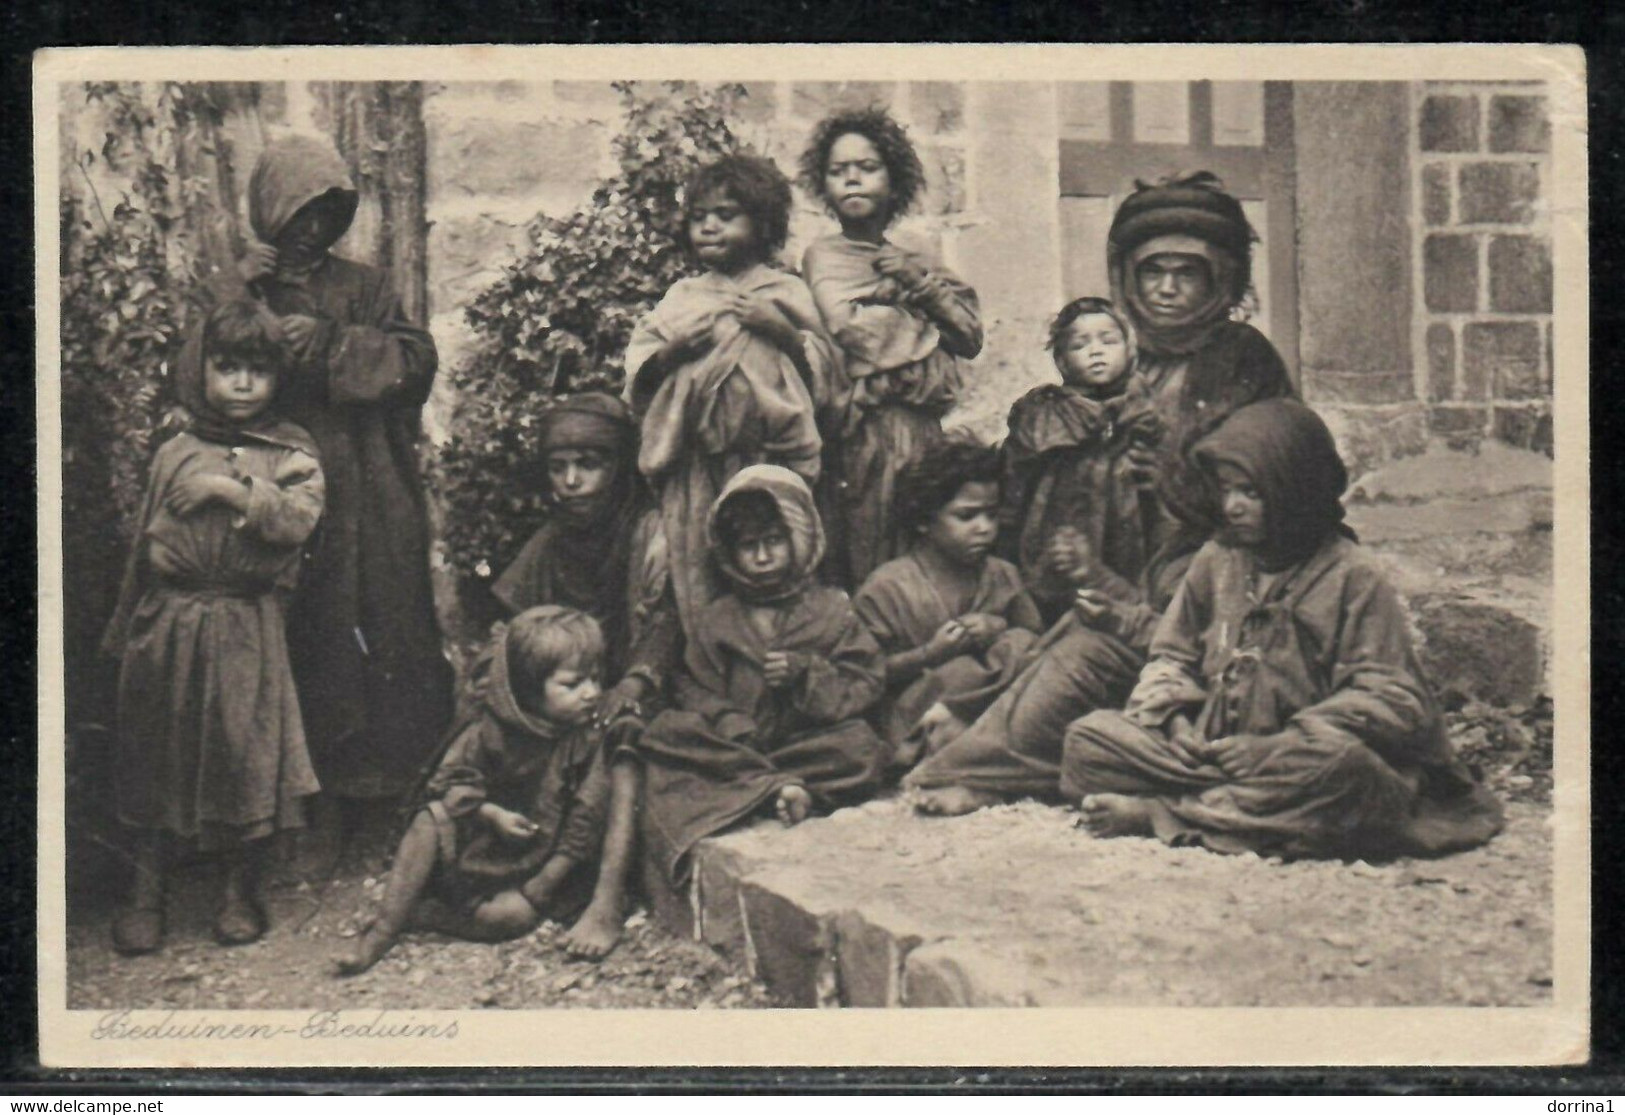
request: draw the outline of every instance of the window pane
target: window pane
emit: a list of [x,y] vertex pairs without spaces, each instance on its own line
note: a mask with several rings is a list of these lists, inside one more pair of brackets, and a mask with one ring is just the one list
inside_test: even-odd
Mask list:
[[1133,86],[1133,102],[1134,138],[1136,142],[1171,144],[1185,144],[1190,142],[1190,130],[1189,85],[1183,82],[1135,82]]
[[1212,87],[1213,138],[1215,145],[1244,146],[1262,146],[1264,136],[1263,82],[1213,82]]
[[1059,96],[1062,130],[1066,138],[1096,142],[1108,142],[1112,139],[1110,113],[1110,91],[1108,82],[1069,82],[1059,84]]

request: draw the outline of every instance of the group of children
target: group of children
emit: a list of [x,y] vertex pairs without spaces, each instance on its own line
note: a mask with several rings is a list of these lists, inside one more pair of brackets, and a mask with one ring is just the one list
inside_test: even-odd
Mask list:
[[[418,783],[382,905],[338,969],[363,972],[413,925],[487,941],[526,933],[544,917],[573,922],[565,946],[577,956],[602,957],[618,940],[632,863],[640,855],[665,885],[683,881],[696,842],[753,815],[797,823],[813,811],[867,799],[900,779],[923,813],[955,814],[1025,794],[1077,804],[1096,835],[1146,834],[1228,850],[1327,856],[1447,851],[1489,839],[1500,812],[1452,756],[1393,592],[1340,523],[1345,474],[1324,423],[1298,402],[1269,341],[1229,315],[1248,285],[1249,232],[1239,204],[1206,175],[1141,188],[1122,205],[1109,237],[1115,299],[1081,298],[1059,312],[1048,340],[1061,383],[1033,389],[1014,405],[1002,449],[944,433],[941,424],[982,341],[975,292],[936,263],[891,243],[885,233],[924,185],[907,133],[882,110],[839,113],[820,124],[801,163],[802,182],[841,223],[807,250],[799,278],[773,265],[788,232],[791,185],[768,159],[731,155],[701,169],[687,187],[681,239],[702,273],[678,282],[636,328],[626,355],[625,399],[585,392],[549,409],[542,434],[553,513],[493,586],[510,619],[495,629],[443,751]],[[216,309],[188,350],[178,381],[195,423],[157,455],[145,529],[116,629],[123,652],[121,817],[140,830],[199,838],[242,858],[316,790],[280,623],[303,547],[322,510],[324,458],[307,433],[275,415],[288,330],[263,302]],[[114,931],[121,950],[148,951],[162,941],[161,872],[152,865]],[[266,926],[247,867],[229,873],[215,932],[223,944],[255,939]]]

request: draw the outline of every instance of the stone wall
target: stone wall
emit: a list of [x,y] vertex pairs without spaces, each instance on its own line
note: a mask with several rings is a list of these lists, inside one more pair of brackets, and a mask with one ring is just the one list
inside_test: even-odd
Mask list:
[[1548,101],[1539,83],[1427,83],[1414,85],[1417,228],[1424,231],[1417,263],[1417,351],[1424,354],[1431,431],[1452,442],[1473,444],[1487,436],[1551,455],[1552,330],[1553,286],[1549,199],[1552,186]]

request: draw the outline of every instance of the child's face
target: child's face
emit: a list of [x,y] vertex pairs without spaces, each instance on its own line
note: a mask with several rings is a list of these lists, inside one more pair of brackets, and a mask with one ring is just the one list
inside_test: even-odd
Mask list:
[[265,410],[273,395],[276,379],[274,373],[237,361],[223,361],[209,358],[206,363],[204,386],[205,399],[210,407],[234,423],[248,422]]
[[1120,325],[1111,315],[1100,313],[1082,314],[1070,323],[1055,352],[1056,362],[1064,382],[1072,386],[1105,387],[1117,382],[1128,369],[1129,355],[1127,340]]
[[585,722],[595,711],[601,691],[596,665],[573,660],[560,665],[543,683],[542,716],[555,724],[574,726]]
[[1162,324],[1180,324],[1208,304],[1211,297],[1213,280],[1207,261],[1199,256],[1182,253],[1167,252],[1151,255],[1137,264],[1135,276],[1141,299],[1152,316]]
[[956,564],[970,568],[979,567],[986,559],[997,537],[1000,485],[990,482],[972,482],[964,485],[926,524],[923,533],[925,542]]
[[1218,463],[1215,470],[1219,488],[1222,513],[1225,523],[1222,533],[1223,540],[1232,546],[1256,547],[1265,542],[1265,506],[1263,498],[1248,475],[1232,464]]
[[842,222],[853,220],[862,221],[889,215],[891,200],[891,185],[886,165],[877,147],[863,134],[849,133],[836,139],[830,150],[825,175],[825,190]]
[[547,455],[547,466],[550,486],[555,497],[565,506],[585,506],[603,495],[609,487],[613,467],[609,457],[599,450],[574,448],[549,451]]
[[734,198],[725,191],[720,189],[707,192],[697,199],[690,208],[687,219],[689,240],[700,263],[707,268],[728,273],[739,271],[755,260],[760,253],[754,222]]
[[764,527],[748,527],[739,532],[733,543],[733,557],[735,568],[752,582],[762,586],[770,586],[780,581],[790,573],[793,557],[793,547],[789,533],[781,522]]

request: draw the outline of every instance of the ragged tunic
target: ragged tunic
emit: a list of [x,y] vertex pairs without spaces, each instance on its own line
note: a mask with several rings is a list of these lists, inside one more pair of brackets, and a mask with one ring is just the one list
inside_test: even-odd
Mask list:
[[910,542],[894,517],[896,476],[941,430],[941,418],[957,403],[962,385],[961,361],[981,351],[982,330],[975,291],[933,260],[925,280],[908,293],[873,267],[881,246],[833,234],[816,240],[805,252],[802,269],[828,329],[845,355],[846,374],[853,384],[850,413],[841,429],[826,428],[837,463],[834,534],[837,578],[857,587],[882,564],[907,552]]
[[1102,578],[1111,580],[1111,595],[1131,601],[1139,599],[1138,583],[1153,553],[1167,533],[1166,520],[1151,488],[1136,477],[1129,450],[1138,446],[1154,448],[1160,440],[1161,424],[1146,386],[1131,372],[1112,394],[1101,396],[1083,387],[1044,385],[1021,397],[1011,409],[1005,451],[1009,472],[1000,533],[1047,625],[1057,622],[1071,605],[1078,585],[1049,568],[1045,551],[1058,532],[1068,528],[1082,535]]
[[[666,879],[682,883],[688,872],[687,855],[698,841],[758,811],[788,785],[803,785],[821,808],[862,799],[878,787],[889,751],[864,718],[883,692],[883,656],[843,591],[809,582],[824,545],[809,489],[786,470],[757,465],[738,474],[718,499],[717,507],[735,492],[757,489],[772,493],[792,536],[795,568],[790,589],[767,603],[754,603],[734,592],[708,604],[687,647],[675,687],[675,706],[653,719],[636,747],[646,766],[643,829],[646,850]],[[775,651],[799,657],[806,668],[787,688],[769,689],[763,674],[765,656]],[[770,612],[770,633],[764,633],[753,614],[766,607]]]
[[[436,893],[452,904],[471,905],[530,880],[556,854],[574,862],[563,892],[581,899],[595,877],[605,829],[610,792],[601,735],[590,727],[559,727],[520,706],[510,682],[504,627],[497,626],[490,650],[475,667],[475,699],[449,737],[449,745],[422,792],[422,805],[434,819],[439,835],[439,864],[435,880]],[[524,816],[538,827],[534,836],[517,841],[499,833],[478,814],[487,802]]]
[[[845,397],[837,352],[823,331],[806,285],[795,277],[759,263],[734,276],[711,272],[678,281],[634,330],[626,353],[627,401],[640,419],[642,438],[637,465],[656,493],[670,559],[673,595],[684,633],[693,638],[697,616],[723,588],[708,566],[707,515],[722,486],[740,469],[753,464],[780,464],[813,483],[821,471],[820,412],[842,409]],[[761,335],[743,327],[725,307],[739,293],[767,298],[792,321],[813,325],[799,330],[806,377],[792,356]],[[699,322],[710,322],[713,345],[704,353],[656,381],[644,367],[659,350]]]
[[[429,396],[438,360],[431,335],[407,319],[384,271],[327,254],[301,275],[281,272],[256,281],[254,289],[276,313],[313,315],[319,322],[311,359],[292,368],[278,389],[280,410],[315,437],[327,477],[327,513],[309,548],[306,570],[289,614],[288,633],[314,760],[325,791],[347,797],[386,797],[405,791],[447,726],[452,704],[452,671],[443,653],[430,584],[428,522],[418,456],[421,409]],[[262,154],[249,187],[250,217],[256,236],[270,243],[304,205],[335,190],[354,192],[346,170],[334,150],[320,142],[296,135],[270,144]]]
[[[322,515],[325,485],[314,445],[301,429],[279,422],[224,444],[185,431],[159,447],[151,467],[140,536],[127,566],[119,603],[104,648],[120,656],[115,792],[119,819],[135,828],[165,831],[208,849],[253,840],[303,824],[303,800],[319,790],[309,756],[285,638],[283,606],[299,575],[300,548]],[[246,514],[215,501],[177,517],[164,502],[187,479],[202,475],[225,477],[248,485]]]
[[1013,564],[992,556],[984,562],[972,592],[953,599],[943,594],[947,590],[933,579],[914,552],[884,564],[872,574],[854,600],[854,610],[888,657],[925,645],[945,623],[971,613],[994,615],[1010,625],[985,649],[958,655],[901,684],[889,682],[886,697],[877,713],[881,733],[895,752],[898,765],[910,765],[918,756],[921,742],[914,738],[920,717],[935,703],[945,704],[961,721],[973,721],[1015,677],[1042,628],[1040,617]]
[[[1402,605],[1374,558],[1355,543],[1341,524],[1346,473],[1323,421],[1291,400],[1273,400],[1242,409],[1194,450],[1193,460],[1211,473],[1222,463],[1248,477],[1265,504],[1262,540],[1245,548],[1214,539],[1199,551],[1154,636],[1149,660],[1123,712],[1097,711],[1077,722],[1066,736],[1062,789],[1067,797],[1106,792],[1147,796],[1155,830],[1164,840],[1290,856],[1381,855],[1442,852],[1480,844],[1500,829],[1501,810],[1454,756],[1433,696],[1416,659]],[[1169,745],[1166,726],[1176,712],[1192,719],[1199,744],[1237,736],[1257,738],[1268,751],[1258,770],[1233,778],[1211,762],[1194,765]]]

